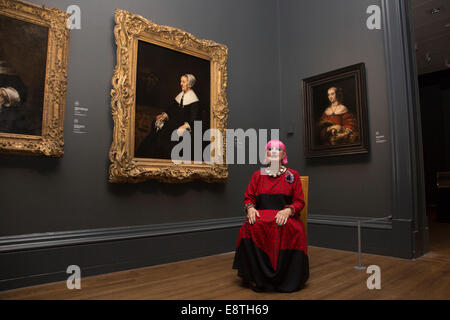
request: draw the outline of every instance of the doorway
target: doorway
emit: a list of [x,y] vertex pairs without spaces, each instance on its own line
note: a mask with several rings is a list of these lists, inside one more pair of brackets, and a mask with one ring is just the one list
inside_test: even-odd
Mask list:
[[450,2],[443,0],[411,0],[412,21],[414,32],[415,49],[419,88],[423,151],[426,203],[430,240],[430,251],[437,251],[450,253],[450,108]]

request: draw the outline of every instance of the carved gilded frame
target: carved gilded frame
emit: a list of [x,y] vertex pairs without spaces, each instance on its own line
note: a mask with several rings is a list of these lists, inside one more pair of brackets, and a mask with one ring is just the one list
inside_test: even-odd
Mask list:
[[[226,163],[226,132],[228,117],[228,104],[226,95],[228,50],[226,46],[207,40],[199,40],[189,33],[176,28],[158,25],[142,17],[120,9],[116,9],[114,31],[117,48],[117,63],[112,80],[111,101],[112,113],[114,124],[113,141],[110,150],[110,182],[117,183],[123,183],[127,182],[136,183],[151,179],[155,179],[163,182],[174,183],[186,182],[198,179],[208,182],[224,182],[228,176],[228,171]],[[210,127],[219,130],[222,135],[222,141],[211,139],[211,150],[219,150],[221,161],[197,164],[176,164],[169,160],[134,158],[134,142],[136,95],[137,49],[139,40],[151,43],[210,61],[211,78],[210,117]],[[211,158],[217,156],[212,151]]]
[[0,0],[0,14],[13,18],[48,28],[47,60],[45,80],[43,107],[42,132],[40,136],[17,134],[0,133],[0,153],[28,155],[42,155],[52,157],[62,157],[64,154],[64,116],[66,96],[69,37],[70,31],[67,27],[68,14],[59,9],[49,8],[15,0]]

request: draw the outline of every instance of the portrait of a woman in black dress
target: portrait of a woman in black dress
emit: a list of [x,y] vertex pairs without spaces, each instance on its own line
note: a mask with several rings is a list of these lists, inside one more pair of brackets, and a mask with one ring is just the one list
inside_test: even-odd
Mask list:
[[136,153],[137,157],[146,158],[169,159],[173,158],[171,155],[173,147],[180,141],[172,141],[172,133],[181,140],[184,134],[192,134],[194,129],[194,122],[200,119],[200,101],[193,89],[196,79],[194,75],[190,74],[185,74],[181,76],[180,82],[181,92],[174,98],[173,103],[168,106],[165,111],[157,115],[153,120],[151,126],[151,130],[149,134],[140,145]]

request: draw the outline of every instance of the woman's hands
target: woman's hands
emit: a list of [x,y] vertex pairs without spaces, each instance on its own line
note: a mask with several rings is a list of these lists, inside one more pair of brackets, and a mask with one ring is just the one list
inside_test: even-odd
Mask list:
[[185,125],[180,126],[177,130],[177,132],[178,136],[182,136],[186,131],[190,131],[191,128],[190,127],[188,123],[183,124]]
[[167,120],[168,116],[165,112],[161,114],[160,114],[156,117],[157,121],[163,121]]
[[164,112],[156,116],[155,126],[157,131],[159,131],[164,126],[164,122],[168,119],[168,115]]
[[275,218],[277,225],[282,226],[286,224],[288,219],[291,215],[292,214],[292,210],[291,208],[287,208],[278,212]]
[[[282,226],[286,224],[288,220],[292,213],[292,209],[291,208],[287,208],[277,212],[275,218],[275,222],[276,220],[277,225]],[[256,222],[256,217],[260,218],[259,212],[253,207],[249,207],[247,211],[247,218],[248,222],[252,225]]]
[[259,212],[253,207],[249,207],[247,210],[247,218],[249,223],[253,225],[256,221],[256,217],[260,217]]

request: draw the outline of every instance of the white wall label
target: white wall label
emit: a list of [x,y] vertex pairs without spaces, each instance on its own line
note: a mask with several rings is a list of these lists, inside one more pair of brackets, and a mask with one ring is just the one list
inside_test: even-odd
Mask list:
[[77,100],[74,104],[74,117],[73,132],[77,134],[83,134],[87,133],[87,124],[88,108],[80,106],[80,104]]
[[376,133],[376,143],[378,144],[382,143],[386,143],[387,141],[387,139],[384,134],[380,133],[378,130]]

